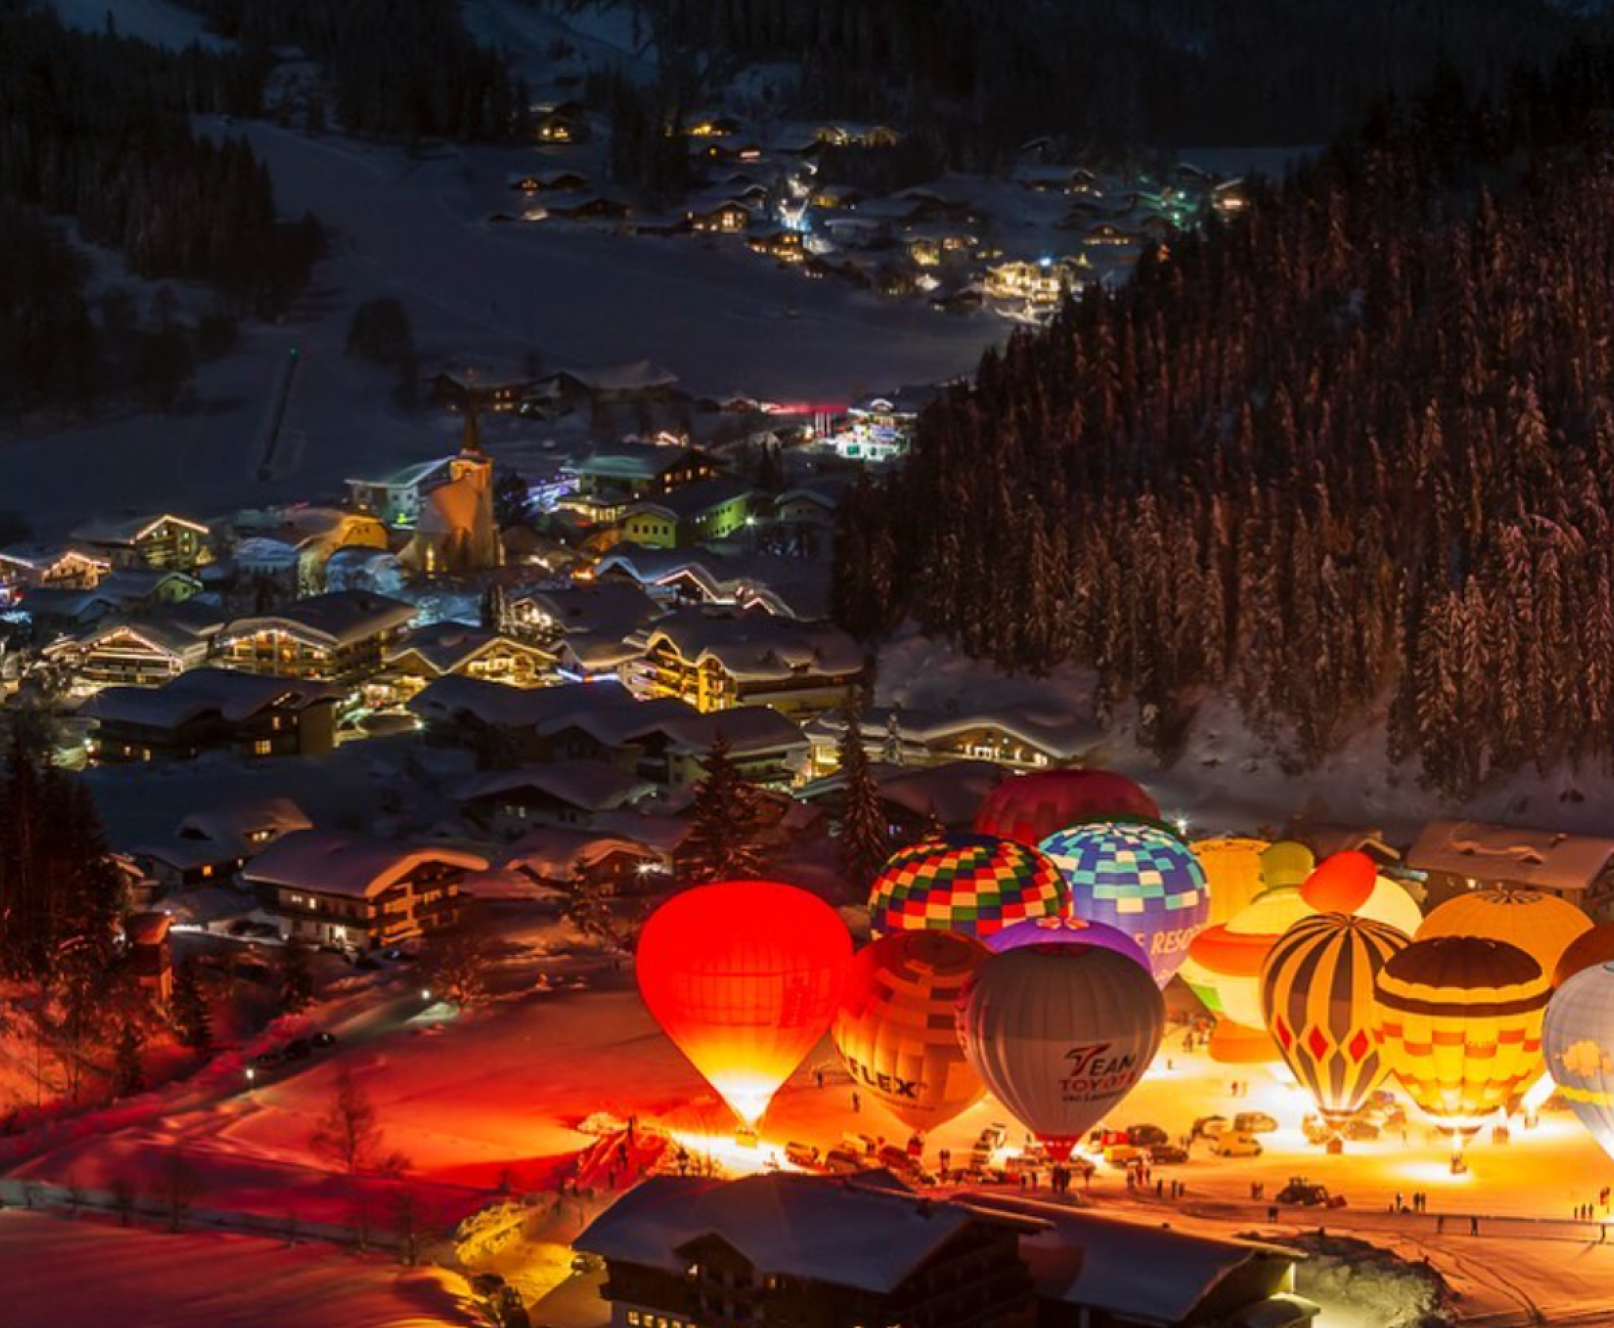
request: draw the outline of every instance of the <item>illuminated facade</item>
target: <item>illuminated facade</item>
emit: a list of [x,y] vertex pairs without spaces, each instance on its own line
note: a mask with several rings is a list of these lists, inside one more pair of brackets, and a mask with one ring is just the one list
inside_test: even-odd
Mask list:
[[200,523],[170,514],[85,522],[71,533],[73,541],[108,559],[114,566],[136,566],[192,572],[211,559],[210,530]]
[[396,642],[415,612],[412,605],[365,592],[344,590],[295,602],[276,613],[242,618],[230,623],[218,637],[215,658],[225,667],[251,673],[311,679],[350,685],[365,681],[381,670],[387,649]]

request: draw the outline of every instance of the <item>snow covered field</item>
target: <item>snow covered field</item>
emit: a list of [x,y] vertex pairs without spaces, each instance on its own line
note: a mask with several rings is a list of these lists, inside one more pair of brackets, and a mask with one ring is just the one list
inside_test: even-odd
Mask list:
[[438,1269],[400,1268],[381,1256],[359,1257],[313,1243],[289,1249],[284,1242],[243,1236],[188,1232],[172,1235],[148,1229],[121,1228],[101,1219],[82,1220],[11,1210],[0,1212],[0,1281],[5,1287],[2,1321],[9,1328],[57,1328],[64,1324],[118,1323],[153,1328],[260,1328],[271,1323],[289,1328],[445,1328],[487,1322],[474,1308],[463,1279]]

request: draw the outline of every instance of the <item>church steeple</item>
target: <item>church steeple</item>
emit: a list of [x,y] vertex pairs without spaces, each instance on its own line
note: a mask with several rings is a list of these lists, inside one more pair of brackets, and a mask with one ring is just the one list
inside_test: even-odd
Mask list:
[[460,455],[481,458],[485,457],[481,446],[477,413],[477,393],[474,383],[468,383],[465,388],[463,413],[464,419],[460,451]]

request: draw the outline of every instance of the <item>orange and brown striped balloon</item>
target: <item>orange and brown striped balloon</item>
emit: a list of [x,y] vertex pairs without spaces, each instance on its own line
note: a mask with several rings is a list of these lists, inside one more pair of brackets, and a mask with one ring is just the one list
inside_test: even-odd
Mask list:
[[1339,1123],[1356,1111],[1389,1073],[1372,1034],[1376,979],[1387,963],[1411,943],[1404,934],[1382,923],[1336,912],[1302,919],[1287,929],[1269,951],[1261,971],[1261,999],[1268,1029],[1298,1081],[1312,1093],[1324,1118]]
[[1373,1032],[1383,1058],[1417,1105],[1442,1127],[1468,1134],[1542,1074],[1544,1064],[1541,1043],[1543,1019],[1550,992],[1549,978],[1537,961],[1520,948],[1495,940],[1470,936],[1446,936],[1416,941],[1390,959],[1378,975]]

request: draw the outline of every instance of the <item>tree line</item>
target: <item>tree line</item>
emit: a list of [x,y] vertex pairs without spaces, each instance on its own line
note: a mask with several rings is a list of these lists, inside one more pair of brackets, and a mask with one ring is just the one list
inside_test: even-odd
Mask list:
[[954,165],[977,168],[1000,161],[1033,135],[1060,135],[1081,149],[1124,153],[1141,146],[1323,143],[1356,122],[1381,96],[1414,93],[1441,60],[1487,80],[1519,58],[1551,56],[1589,22],[1543,0],[1435,0],[1411,6],[1396,0],[1187,0],[1086,0],[1075,4],[1010,6],[966,0],[640,0],[652,20],[663,65],[681,60],[703,73],[708,87],[721,89],[737,67],[754,62],[798,62],[800,82],[778,113],[898,119],[943,143]]
[[1421,98],[1377,111],[1362,128],[1278,185],[1260,187],[1246,215],[1146,255],[1126,290],[1087,292],[1037,334],[1018,334],[921,418],[913,454],[901,474],[857,487],[843,508],[836,554],[836,615],[859,636],[878,636],[904,617],[1006,667],[1039,671],[1070,660],[1093,668],[1101,711],[1136,702],[1140,735],[1162,753],[1174,750],[1208,690],[1233,696],[1253,729],[1308,767],[1368,722],[1384,722],[1392,759],[1415,758],[1434,786],[1461,795],[1495,773],[1614,756],[1614,420],[1608,397],[1614,352],[1605,324],[1614,290],[1614,238],[1604,220],[1614,203],[1614,47],[1577,47],[1545,72],[1520,71],[1498,97],[1478,97],[1449,71]]

